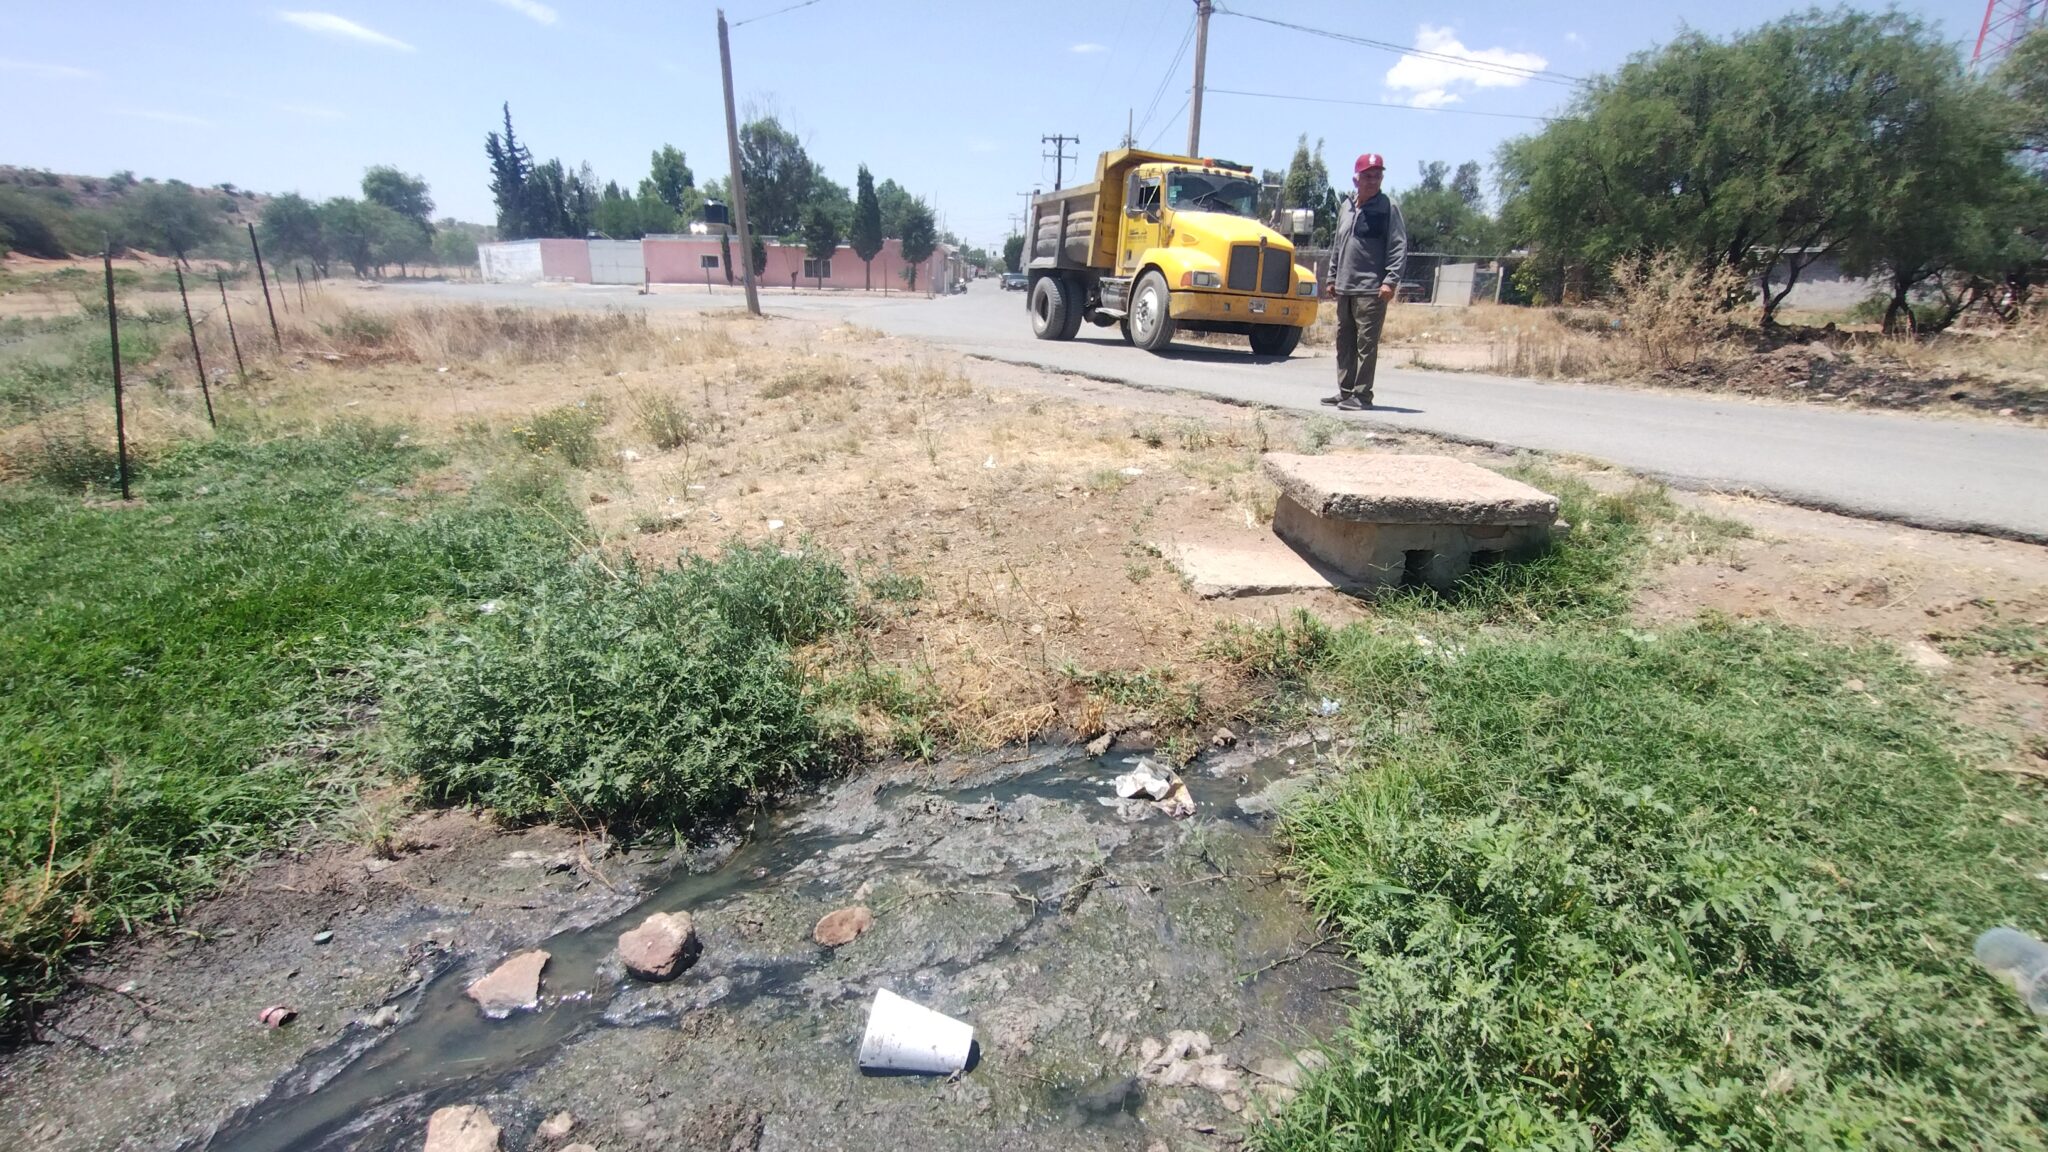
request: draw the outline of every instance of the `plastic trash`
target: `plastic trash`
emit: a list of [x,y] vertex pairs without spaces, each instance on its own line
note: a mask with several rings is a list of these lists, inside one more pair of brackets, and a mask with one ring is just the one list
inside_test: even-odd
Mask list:
[[1977,938],[1974,948],[1975,958],[1990,974],[2012,985],[2032,1011],[2040,1015],[2048,1015],[2048,945],[2032,936],[2009,927],[1998,927],[1986,931]]
[[1322,698],[1318,709],[1319,714],[1325,717],[1335,715],[1341,708],[1342,702],[1334,699]]
[[259,1015],[259,1021],[263,1026],[274,1029],[282,1027],[292,1022],[297,1016],[296,1010],[286,1005],[279,1004],[264,1008]]
[[964,1071],[971,1057],[974,1040],[973,1026],[917,1004],[884,989],[878,989],[872,1005],[857,1060],[862,1069],[942,1075]]

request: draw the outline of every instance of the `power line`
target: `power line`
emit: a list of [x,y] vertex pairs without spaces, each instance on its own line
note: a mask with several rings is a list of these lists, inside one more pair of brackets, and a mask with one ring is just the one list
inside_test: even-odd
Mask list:
[[1139,120],[1137,131],[1141,133],[1149,124],[1164,94],[1178,70],[1181,61],[1194,36],[1196,21],[1191,18],[1180,44],[1161,80],[1148,106],[1147,116]]
[[1210,87],[1206,90],[1211,94],[1222,94],[1246,97],[1367,107],[1389,108],[1420,112],[1436,112],[1497,118],[1510,118],[1546,122],[1575,119],[1571,117],[1550,117],[1533,115],[1492,112],[1444,107],[1424,108],[1406,104],[1246,91]]
[[810,6],[820,2],[820,0],[801,0],[801,2],[789,5],[785,7],[750,18],[734,22],[731,26],[735,28],[774,16]]
[[[1156,149],[1161,138],[1171,129],[1188,106],[1192,98],[1191,93],[1162,126],[1160,130],[1155,136],[1152,142],[1152,148]],[[1209,91],[1219,91],[1214,88]]]
[[1449,63],[1502,75],[1565,86],[1589,84],[1588,79],[1543,69],[1534,69],[1436,52],[1355,35],[1301,25],[1219,7],[1216,12],[1274,26],[1361,46],[1370,47],[1398,54]]

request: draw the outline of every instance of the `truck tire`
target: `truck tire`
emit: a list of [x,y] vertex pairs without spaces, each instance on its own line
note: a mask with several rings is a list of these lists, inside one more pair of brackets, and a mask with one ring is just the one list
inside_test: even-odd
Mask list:
[[1146,272],[1138,281],[1130,298],[1129,323],[1133,343],[1140,348],[1157,353],[1168,347],[1174,337],[1176,326],[1170,314],[1170,293],[1164,278],[1157,270]]
[[1250,336],[1251,349],[1255,355],[1267,357],[1288,357],[1294,352],[1301,338],[1302,328],[1290,325],[1265,325],[1252,328]]
[[1059,340],[1074,340],[1086,318],[1085,301],[1087,290],[1079,280],[1063,276],[1060,280],[1060,286],[1065,298],[1065,319]]
[[1077,330],[1078,314],[1070,307],[1073,295],[1061,276],[1049,275],[1040,278],[1030,287],[1029,308],[1034,336],[1042,340],[1069,340]]

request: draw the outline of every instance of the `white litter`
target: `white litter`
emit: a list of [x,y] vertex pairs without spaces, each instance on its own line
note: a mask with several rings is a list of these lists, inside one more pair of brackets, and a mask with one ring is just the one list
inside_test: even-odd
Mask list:
[[904,999],[885,988],[877,990],[858,1055],[859,1065],[864,1069],[948,1075],[965,1070],[971,1055],[974,1039],[973,1026]]
[[767,521],[767,526],[770,531],[776,531],[781,530],[784,526],[784,521],[777,519],[771,519]]
[[1325,697],[1320,703],[1318,710],[1319,714],[1325,717],[1335,715],[1341,708],[1343,702]]

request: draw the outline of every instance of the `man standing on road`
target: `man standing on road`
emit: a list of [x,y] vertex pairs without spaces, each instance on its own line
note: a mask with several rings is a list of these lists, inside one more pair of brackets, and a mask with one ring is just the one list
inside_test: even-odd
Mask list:
[[1381,191],[1385,163],[1378,153],[1365,153],[1354,164],[1355,197],[1344,201],[1336,224],[1324,296],[1336,299],[1338,392],[1321,400],[1346,412],[1372,408],[1377,351],[1387,307],[1397,292],[1405,266],[1407,241],[1404,218],[1395,202]]

